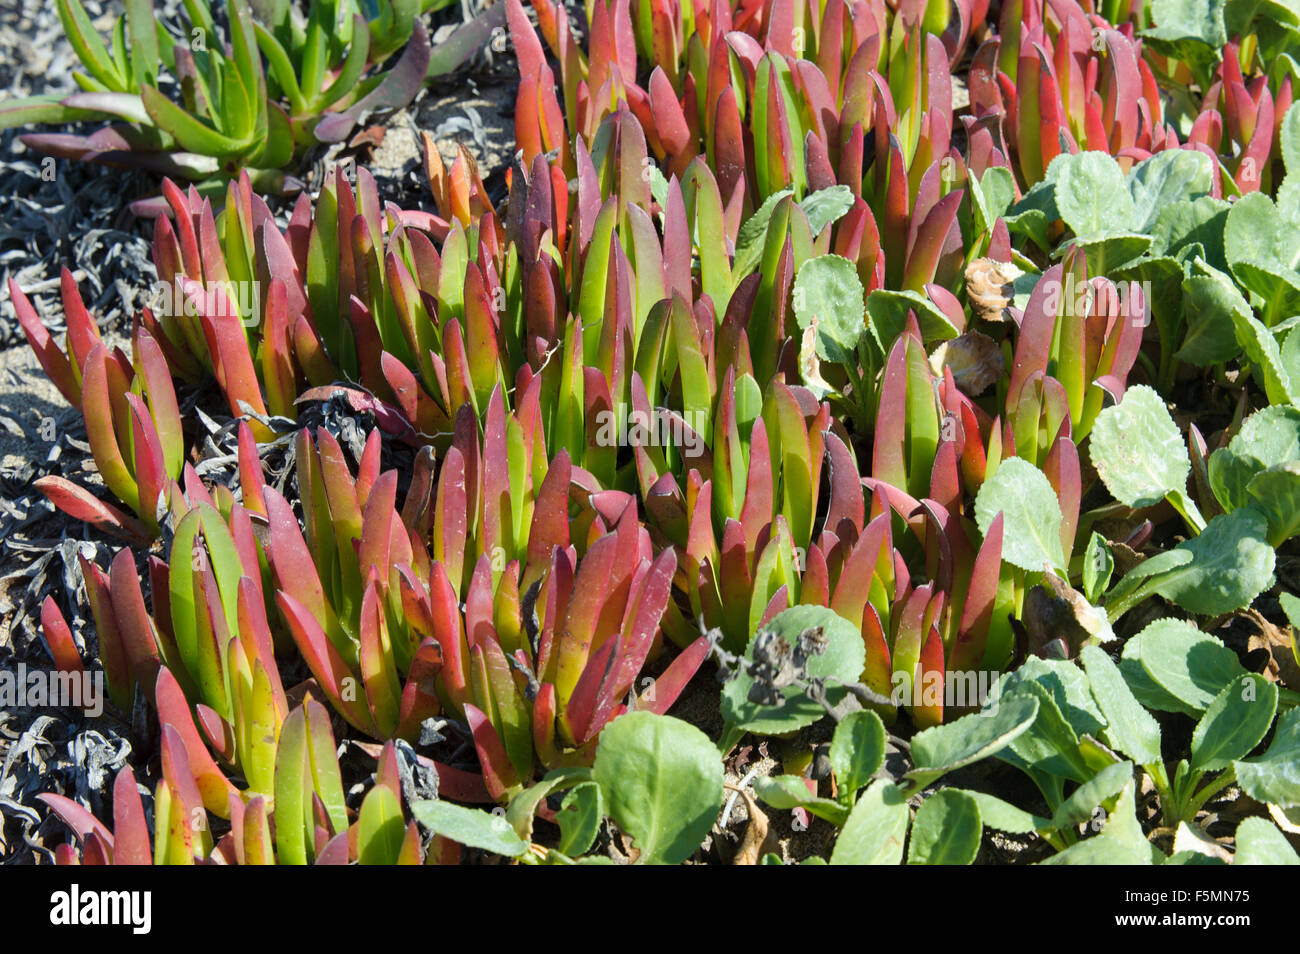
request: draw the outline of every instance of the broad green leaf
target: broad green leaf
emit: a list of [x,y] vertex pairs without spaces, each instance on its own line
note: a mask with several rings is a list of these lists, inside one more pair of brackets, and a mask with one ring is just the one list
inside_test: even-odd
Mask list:
[[1294,708],[1282,714],[1278,720],[1271,743],[1265,753],[1252,759],[1236,761],[1234,765],[1238,784],[1245,793],[1258,801],[1288,808],[1300,806],[1300,709]]
[[829,752],[830,763],[841,792],[855,793],[867,784],[874,773],[879,769],[884,757],[886,733],[883,722],[875,712],[870,710],[858,710],[847,715],[836,726]]
[[1087,822],[1094,817],[1096,808],[1122,791],[1124,787],[1133,781],[1133,764],[1126,761],[1111,764],[1078,786],[1070,796],[1058,807],[1051,820],[1051,827],[1057,829],[1068,828]]
[[1300,399],[1284,364],[1280,348],[1274,335],[1264,324],[1251,315],[1244,315],[1234,311],[1232,315],[1237,340],[1247,358],[1256,368],[1262,381],[1265,393],[1271,404],[1280,405],[1300,403]]
[[843,827],[850,810],[836,800],[815,796],[809,789],[803,778],[792,774],[754,779],[754,791],[764,803],[777,810],[786,811],[801,807],[839,827]]
[[1210,487],[1224,509],[1229,511],[1248,505],[1252,498],[1248,486],[1258,473],[1274,466],[1300,460],[1300,410],[1287,406],[1270,406],[1253,414],[1244,421],[1240,430],[1225,448],[1220,448],[1210,455],[1208,469]]
[[1030,681],[1036,683],[1048,692],[1076,733],[1095,735],[1106,727],[1106,720],[1095,702],[1085,675],[1073,662],[1065,660],[1049,660],[1030,655],[1018,669],[1001,677],[994,693],[1013,693]]
[[[828,608],[805,605],[790,608],[777,615],[768,626],[794,647],[803,630],[820,626],[827,643],[825,651],[809,660],[806,670],[811,677],[829,678],[828,701],[834,706],[845,694],[845,690],[835,686],[835,680],[842,682],[858,682],[865,665],[865,647],[858,628]],[[825,716],[825,709],[792,685],[781,690],[786,700],[778,705],[772,706],[750,701],[749,696],[754,680],[747,672],[741,672],[728,681],[722,692],[722,713],[727,722],[737,727],[761,734],[777,734],[796,730]],[[745,661],[752,661],[756,633],[745,653]]]
[[1192,274],[1183,280],[1184,309],[1188,327],[1176,356],[1179,360],[1200,366],[1207,366],[1230,360],[1238,355],[1241,350],[1236,331],[1236,319],[1251,317],[1251,307],[1228,276],[1216,269],[1210,271],[1207,266],[1207,272]]
[[434,833],[466,846],[509,857],[517,857],[527,851],[528,843],[519,837],[511,827],[505,816],[465,807],[441,800],[425,800],[412,803],[410,807],[414,818]]
[[922,803],[913,822],[908,850],[907,863],[914,865],[968,865],[974,861],[978,853],[982,835],[982,823],[978,804],[973,797],[960,789],[946,788],[935,792]]
[[619,716],[602,731],[593,768],[594,778],[601,787],[610,817],[631,837],[640,852],[640,863],[679,864],[696,851],[712,826],[723,801],[722,765],[718,750],[702,731],[676,718],[640,711]]
[[1152,229],[1153,253],[1172,255],[1192,244],[1201,244],[1204,261],[1223,272],[1228,268],[1223,245],[1223,235],[1230,203],[1210,196],[1204,196],[1193,200],[1174,202],[1160,210]]
[[1271,546],[1277,547],[1300,532],[1300,460],[1276,465],[1255,475],[1247,486],[1247,490],[1256,508],[1264,514],[1268,524],[1268,541]]
[[561,832],[558,851],[571,857],[583,854],[590,849],[598,833],[599,827],[604,815],[601,788],[594,782],[583,782],[566,793],[557,816]]
[[1066,559],[1062,548],[1060,531],[1062,515],[1056,494],[1044,473],[1027,461],[1013,457],[1001,462],[993,476],[982,485],[976,500],[976,521],[982,534],[987,535],[989,526],[999,513],[1004,514],[1003,560],[1025,570],[1041,572],[1046,564],[1064,570]]
[[897,290],[878,289],[871,292],[866,301],[866,310],[870,320],[870,329],[882,351],[887,354],[897,336],[905,329],[908,311],[915,312],[924,342],[929,343],[957,337],[959,332],[944,312],[935,305],[926,295],[914,290]]
[[970,193],[977,213],[976,230],[981,233],[990,230],[998,218],[1003,216],[1014,201],[1015,189],[1014,179],[1009,169],[1001,166],[987,168],[982,178],[976,180],[972,178]]
[[858,343],[865,330],[865,306],[863,289],[854,264],[840,255],[828,254],[807,260],[799,270],[793,283],[792,298],[795,317],[801,330],[816,329],[816,353],[823,359],[843,364],[855,363]]
[[1259,594],[1272,585],[1275,554],[1267,539],[1267,522],[1263,514],[1251,506],[1212,518],[1201,534],[1180,544],[1176,549],[1190,551],[1193,557],[1192,562],[1175,570],[1157,585],[1156,592],[1190,612],[1211,615],[1223,614],[1248,606]]
[[912,738],[912,756],[914,767],[906,776],[914,787],[924,786],[948,772],[998,753],[1031,727],[1037,718],[1039,708],[1038,699],[1020,693],[991,700],[982,711],[959,718],[953,722],[922,731]]
[[1025,681],[1009,695],[1031,695],[1038,699],[1038,717],[1030,728],[1011,742],[1007,749],[997,754],[999,758],[1030,773],[1041,773],[1060,778],[1070,778],[1081,782],[1087,779],[1092,772],[1082,752],[1080,735],[1058,705],[1051,690],[1041,683],[1034,681]]
[[1233,273],[1243,284],[1263,298],[1266,323],[1273,324],[1277,318],[1286,317],[1300,310],[1300,224],[1289,213],[1290,209],[1279,210],[1268,196],[1260,192],[1251,192],[1237,200],[1227,218],[1224,237],[1227,259]]
[[1287,839],[1277,827],[1263,818],[1251,817],[1243,820],[1239,826],[1236,835],[1236,852],[1232,863],[1240,865],[1300,865],[1300,857]]
[[1170,205],[1187,200],[1194,200],[1209,194],[1212,188],[1212,165],[1209,157],[1199,151],[1175,149],[1160,152],[1136,165],[1128,174],[1128,185],[1134,204],[1134,218],[1127,228],[1148,234],[1153,228],[1162,210]]
[[1246,756],[1264,737],[1273,721],[1277,706],[1278,691],[1276,686],[1258,674],[1247,674],[1239,677],[1223,689],[1209,707],[1197,725],[1192,738],[1190,767],[1193,772],[1217,771]]
[[1092,694],[1103,714],[1107,723],[1104,733],[1106,741],[1115,749],[1143,765],[1161,762],[1161,731],[1158,723],[1138,701],[1124,680],[1120,670],[1105,651],[1095,646],[1085,646],[1079,656],[1087,674]]
[[1058,172],[1055,191],[1055,202],[1061,218],[1076,236],[1083,237],[1108,232],[1132,232],[1136,223],[1136,209],[1118,162],[1107,153],[1096,151],[1087,151],[1067,158]]
[[1211,65],[1218,60],[1228,39],[1224,14],[1227,0],[1151,0],[1151,15],[1155,26],[1142,31],[1141,36],[1156,50],[1163,54],[1196,64]]
[[1117,500],[1132,508],[1148,507],[1159,503],[1168,493],[1185,489],[1191,465],[1183,439],[1163,400],[1155,390],[1143,384],[1129,387],[1120,403],[1104,409],[1096,418],[1091,437],[1091,459],[1106,486]]
[[837,840],[830,859],[832,865],[896,865],[901,861],[911,813],[905,796],[898,786],[884,780],[877,780],[863,792],[851,812]]
[[979,792],[966,792],[977,802],[982,822],[986,827],[1013,834],[1025,834],[1049,828],[1051,824],[1051,819],[1036,816],[994,796]]
[[852,208],[855,200],[851,189],[846,185],[836,185],[808,194],[799,204],[808,219],[813,238],[817,237],[826,226],[838,220]]
[[735,254],[732,274],[733,280],[737,283],[752,271],[761,259],[767,233],[775,208],[783,198],[794,195],[791,189],[783,189],[767,197],[759,208],[740,226],[735,243]]
[[1124,644],[1120,670],[1137,699],[1146,707],[1198,716],[1207,709],[1226,686],[1245,672],[1235,653],[1217,640],[1184,620],[1162,619],[1152,623]]
[[1114,808],[1109,814],[1102,830],[1098,835],[1078,842],[1041,863],[1049,865],[1150,865],[1161,855],[1147,840],[1136,818],[1135,784],[1131,777],[1124,780]]
[[529,787],[511,798],[506,815],[507,821],[522,839],[531,840],[535,813],[539,805],[554,792],[590,779],[591,775],[590,768],[555,768],[539,782]]

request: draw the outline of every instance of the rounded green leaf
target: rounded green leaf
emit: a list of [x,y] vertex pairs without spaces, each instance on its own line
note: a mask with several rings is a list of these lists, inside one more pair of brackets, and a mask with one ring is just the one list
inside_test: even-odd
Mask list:
[[1055,201],[1061,218],[1077,236],[1088,236],[1111,231],[1131,232],[1138,225],[1133,201],[1118,162],[1105,152],[1088,151],[1067,158],[1061,165],[1056,184]]
[[1272,723],[1277,707],[1278,691],[1276,686],[1259,674],[1244,674],[1225,687],[1213,701],[1196,727],[1192,739],[1190,764],[1193,772],[1217,771],[1246,756],[1264,737]]
[[594,782],[584,782],[571,789],[564,797],[557,817],[561,831],[561,837],[558,851],[571,857],[583,854],[590,849],[597,835],[604,813],[603,800],[600,786]]
[[936,792],[924,801],[918,810],[913,824],[908,850],[907,863],[911,865],[967,865],[973,862],[979,850],[982,833],[982,824],[978,804],[971,795],[958,789],[948,788]]
[[1264,754],[1253,759],[1234,762],[1238,784],[1245,793],[1258,801],[1287,808],[1300,806],[1300,709],[1292,709],[1279,717],[1272,741]]
[[[777,615],[765,629],[775,632],[793,648],[804,630],[819,627],[827,641],[826,651],[809,659],[806,670],[809,676],[855,683],[861,676],[865,663],[865,648],[859,629],[829,608],[814,606],[795,606]],[[785,698],[779,705],[767,705],[748,699],[755,680],[745,672],[740,672],[725,685],[722,694],[722,714],[729,723],[743,729],[762,734],[777,734],[794,731],[818,720],[826,714],[825,709],[793,686],[787,686],[781,691]],[[828,700],[833,705],[843,698],[846,690],[835,688],[833,680],[828,691]],[[745,661],[752,661],[756,633],[745,653]]]
[[1279,829],[1263,818],[1252,817],[1242,820],[1236,834],[1236,852],[1233,859],[1234,865],[1300,865],[1300,857]]
[[1132,508],[1148,507],[1159,503],[1168,493],[1185,489],[1191,465],[1182,437],[1159,394],[1145,384],[1128,388],[1121,403],[1104,409],[1096,418],[1091,437],[1092,461],[1107,488],[1117,500]]
[[898,786],[884,780],[876,780],[859,798],[840,833],[830,859],[833,865],[896,865],[901,861],[911,813],[905,796]]
[[1259,594],[1272,585],[1275,554],[1267,539],[1268,524],[1265,516],[1254,507],[1246,507],[1212,519],[1201,534],[1180,544],[1176,549],[1191,552],[1193,561],[1175,570],[1156,587],[1156,592],[1193,613],[1218,615],[1248,606]]
[[865,329],[865,306],[863,289],[855,264],[840,255],[828,254],[806,260],[798,271],[793,285],[792,298],[796,320],[801,329],[816,328],[816,353],[823,359],[846,364],[854,359],[858,343]]
[[825,226],[838,220],[852,208],[855,200],[851,189],[846,185],[835,185],[808,194],[799,204],[807,217],[812,235],[815,239]]
[[1233,510],[1247,505],[1252,500],[1247,486],[1259,472],[1280,464],[1300,460],[1300,410],[1286,405],[1275,405],[1260,410],[1246,419],[1227,447],[1216,450],[1208,460],[1208,472],[1211,489],[1226,510]]
[[1095,646],[1085,646],[1081,652],[1080,658],[1088,677],[1091,692],[1106,720],[1105,737],[1111,747],[1128,756],[1139,764],[1146,765],[1161,761],[1161,732],[1159,724],[1138,701],[1124,679],[1119,668],[1103,650]]
[[718,750],[701,730],[677,718],[640,711],[619,716],[602,731],[593,768],[594,779],[600,786],[611,818],[635,841],[642,863],[679,864],[697,850],[712,826],[723,801],[723,770]]
[[1057,496],[1046,476],[1034,465],[1022,459],[1013,457],[1001,462],[993,476],[982,485],[976,500],[976,521],[982,534],[987,535],[989,527],[999,513],[1004,514],[1002,559],[1022,569],[1041,572],[1045,563],[1062,570],[1065,564],[1060,532],[1062,516]]
[[1034,724],[1040,708],[1037,697],[1018,693],[992,700],[984,710],[920,732],[911,741],[911,753],[915,768],[907,774],[915,787],[927,784],[945,773],[1000,752]]
[[1149,708],[1200,716],[1226,686],[1245,672],[1235,653],[1216,639],[1183,620],[1161,619],[1153,622],[1124,644],[1120,670],[1138,701]]
[[1300,459],[1276,465],[1256,474],[1246,488],[1255,507],[1264,514],[1268,525],[1268,541],[1271,546],[1277,547],[1300,532]]
[[886,733],[883,722],[875,712],[870,710],[858,710],[847,715],[837,726],[832,739],[829,755],[832,769],[843,796],[845,792],[854,793],[867,784],[873,774],[879,769],[884,757]]
[[979,792],[968,792],[978,805],[982,822],[985,826],[1001,831],[1014,834],[1025,834],[1049,828],[1051,824],[1050,819],[1036,816],[994,796]]

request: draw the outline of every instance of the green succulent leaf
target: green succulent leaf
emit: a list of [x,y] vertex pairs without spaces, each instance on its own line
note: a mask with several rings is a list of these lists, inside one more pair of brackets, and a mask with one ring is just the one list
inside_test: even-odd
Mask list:
[[405,832],[405,827],[400,801],[395,793],[385,785],[377,785],[367,793],[363,801],[358,822],[358,862],[364,865],[394,865],[400,853]]
[[679,864],[696,851],[712,826],[723,801],[723,772],[718,750],[703,732],[682,720],[638,710],[619,717],[602,730],[593,769],[594,779],[600,785],[610,817],[633,839],[639,851],[641,863]]

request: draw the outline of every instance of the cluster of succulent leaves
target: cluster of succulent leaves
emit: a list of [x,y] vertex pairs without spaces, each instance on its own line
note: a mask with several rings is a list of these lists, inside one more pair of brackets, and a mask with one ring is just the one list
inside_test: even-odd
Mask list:
[[[225,32],[219,29],[209,0],[184,0],[185,22],[168,26],[158,15],[152,0],[127,0],[107,40],[98,34],[80,0],[56,0],[60,21],[84,71],[73,74],[81,91],[70,96],[46,95],[0,102],[0,128],[109,121],[90,135],[30,132],[21,137],[26,146],[58,158],[132,167],[200,183],[206,193],[217,193],[231,177],[246,168],[262,191],[294,192],[302,185],[291,173],[295,159],[313,144],[343,141],[368,112],[402,107],[411,101],[426,81],[454,69],[480,46],[501,14],[486,14],[434,49],[419,16],[446,5],[449,0],[312,0],[305,13],[289,0],[227,0],[224,7]],[[390,68],[381,68],[400,51]]]
[[[508,0],[504,8],[521,73],[509,201],[497,208],[464,149],[449,166],[425,139],[431,211],[384,204],[370,175],[336,173],[281,224],[244,170],[213,195],[165,181],[153,259],[171,295],[139,313],[128,346],[108,344],[65,272],[66,342],[58,344],[15,283],[10,298],[46,373],[85,417],[91,453],[108,498],[57,474],[38,484],[58,508],[128,542],[108,567],[80,565],[112,701],[122,714],[145,702],[159,715],[161,774],[147,808],[128,769],[117,782],[113,829],[61,796],[46,799],[78,836],[59,861],[449,863],[469,849],[533,864],[605,860],[618,844],[639,861],[680,863],[696,855],[724,804],[723,760],[746,734],[787,738],[833,725],[827,772],[758,779],[749,809],[804,812],[839,829],[830,862],[972,863],[986,828],[1040,840],[1056,862],[1191,862],[1228,856],[1204,831],[1207,805],[1234,785],[1271,812],[1240,823],[1236,861],[1298,860],[1283,833],[1300,824],[1298,689],[1249,671],[1214,631],[1276,590],[1277,553],[1295,534],[1300,468],[1300,110],[1291,109],[1296,23],[1283,4],[1252,5],[1252,20],[1191,4],[1003,3],[994,32],[983,0],[588,3],[581,44],[562,4]],[[237,0],[226,94],[258,84],[247,109],[329,133],[404,67],[359,97],[331,100],[326,75],[365,71],[395,34],[321,3],[303,28],[280,3],[253,26]],[[177,394],[218,394],[238,452],[236,485],[205,484]],[[993,758],[1022,771],[1038,792],[1032,806],[948,784],[950,772]],[[723,677],[720,741],[667,713],[712,659]],[[160,103],[149,72],[108,53],[91,92]],[[344,798],[335,730],[378,765],[359,803]],[[59,669],[85,667],[59,606],[42,607],[44,638]],[[1209,436],[1169,411],[1175,396],[1234,401]],[[363,441],[298,421],[323,401],[372,423]],[[1001,673],[990,697],[956,702],[947,688]],[[968,111],[954,111],[952,67],[970,55]],[[262,457],[289,447],[293,468],[269,475]],[[394,3],[379,16],[406,23],[412,8]],[[209,145],[232,133],[210,112]],[[1287,617],[1300,620],[1300,600],[1278,592]],[[398,447],[413,464],[384,470]]]

